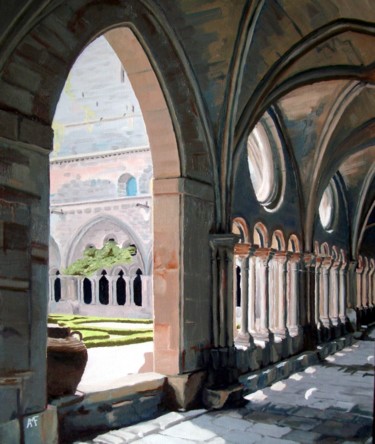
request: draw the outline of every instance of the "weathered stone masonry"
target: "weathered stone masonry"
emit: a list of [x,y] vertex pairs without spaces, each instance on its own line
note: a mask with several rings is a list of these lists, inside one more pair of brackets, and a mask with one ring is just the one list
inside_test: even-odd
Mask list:
[[[52,148],[52,121],[60,93],[77,56],[96,37],[108,32],[107,38],[122,63],[138,99],[147,130],[153,166],[153,291],[155,326],[154,370],[168,376],[171,386],[196,387],[202,384],[208,391],[247,380],[246,372],[306,349],[329,350],[332,338],[344,345],[349,328],[373,321],[374,289],[374,110],[375,13],[372,2],[352,0],[253,1],[119,0],[21,1],[0,6],[0,192],[0,394],[2,398],[0,440],[6,442],[52,442],[56,442],[56,410],[46,405],[45,381],[46,361],[46,324],[48,293],[49,153]],[[233,269],[241,263],[241,310],[234,307],[237,296]],[[241,319],[237,335],[235,311]],[[242,219],[241,229],[232,225]]]

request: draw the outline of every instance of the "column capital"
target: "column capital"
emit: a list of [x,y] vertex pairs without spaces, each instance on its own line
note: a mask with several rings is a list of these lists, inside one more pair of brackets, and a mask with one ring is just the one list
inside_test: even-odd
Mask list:
[[375,260],[373,259],[372,258],[369,262],[369,275],[372,276],[374,274],[375,270]]
[[281,264],[285,264],[290,258],[290,252],[286,251],[275,251],[274,256],[273,256],[276,261]]
[[299,263],[303,257],[303,255],[302,253],[290,252],[289,251],[290,255],[290,262],[295,263]]
[[350,264],[347,260],[342,260],[340,263],[340,272],[346,273],[348,271]]
[[302,258],[303,261],[306,267],[310,267],[315,265],[316,257],[313,253],[303,253]]
[[234,246],[234,254],[241,257],[241,258],[245,258],[250,256],[253,255],[258,246],[254,244],[244,243],[236,243]]
[[259,248],[254,251],[254,256],[258,258],[263,261],[269,262],[273,256],[275,252],[276,251],[271,248]]
[[209,235],[209,243],[212,249],[212,250],[221,249],[229,249],[232,251],[238,242],[240,238],[238,235],[231,233],[216,233],[218,234],[213,234]]
[[322,266],[324,269],[328,271],[332,266],[333,264],[333,259],[329,256],[325,256],[327,257],[323,257]]
[[323,257],[319,256],[316,256],[315,259],[315,268],[321,268],[323,264]]

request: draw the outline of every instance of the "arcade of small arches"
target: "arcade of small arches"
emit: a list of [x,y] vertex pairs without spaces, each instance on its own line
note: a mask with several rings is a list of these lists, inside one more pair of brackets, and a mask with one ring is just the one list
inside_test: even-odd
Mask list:
[[[133,196],[137,174],[123,168],[111,183],[117,199],[100,205],[88,214],[106,219],[109,206],[118,212],[111,220],[114,237],[124,228],[120,214],[129,210],[152,226],[153,239],[143,247],[135,233],[128,233],[143,255],[144,262],[129,275],[125,269],[101,270],[90,281],[93,300],[87,305],[89,282],[76,284],[80,308],[100,306],[103,315],[112,305],[118,310],[135,301],[132,278],[140,268],[143,292],[146,274],[152,269],[152,302],[154,321],[153,370],[165,376],[172,392],[181,381],[175,408],[188,408],[194,395],[199,403],[202,391],[238,385],[241,376],[346,335],[359,326],[374,321],[375,169],[375,10],[371,2],[352,0],[249,1],[119,0],[69,0],[23,1],[24,8],[8,8],[0,3],[3,19],[0,30],[0,137],[1,153],[0,284],[4,331],[1,344],[0,369],[5,381],[0,387],[10,401],[2,408],[2,430],[15,434],[15,442],[22,443],[20,428],[28,415],[37,414],[48,423],[46,404],[46,320],[49,300],[48,293],[49,217],[49,157],[53,140],[52,121],[61,90],[76,57],[99,35],[103,35],[119,58],[137,97],[147,130],[152,161],[152,215],[147,203],[151,196]],[[75,243],[63,242],[62,256],[78,254],[90,243],[87,226],[78,220],[78,212],[91,211],[85,205],[72,203],[67,211],[52,216],[68,220]],[[63,275],[59,275],[61,296],[63,302]],[[117,192],[127,194],[120,205]],[[50,269],[61,272],[61,264]]]
[[[150,300],[150,292],[144,295],[144,287],[148,288],[150,284],[149,279],[146,284],[142,271],[138,268],[133,276],[126,275],[122,267],[119,271],[118,267],[108,273],[105,268],[91,277],[84,277],[62,276],[58,270],[54,273],[50,273],[50,311],[54,313],[65,312],[69,311],[69,307],[65,306],[60,308],[62,301],[69,301],[73,313],[81,315],[84,310],[79,309],[81,304],[92,305],[131,306],[147,308],[143,314],[150,317],[152,316],[152,304]],[[98,315],[102,314],[100,306],[97,311],[91,310],[90,315]]]
[[[144,246],[137,248],[137,253],[129,264],[116,265],[110,269],[100,269],[92,276],[74,276],[63,273],[56,265],[70,262],[62,256],[55,241],[51,237],[50,242],[51,254],[49,276],[49,313],[69,313],[82,315],[119,317],[117,316],[152,318],[153,311],[152,290],[152,274],[144,274],[146,270],[152,270],[152,266],[145,261],[143,257]],[[79,231],[81,237],[92,240],[79,254],[82,243],[79,238],[74,240],[72,244],[73,251],[68,250],[67,257],[76,258],[82,257],[83,252],[87,249],[104,246],[109,240],[118,244],[118,239],[122,239],[121,246],[126,247],[132,244],[132,236],[124,229],[120,230],[116,235],[109,233],[99,242],[101,231],[105,232],[108,225],[108,218],[103,221],[100,218]],[[98,230],[98,225],[103,227],[102,231]]]
[[[233,223],[233,233],[237,235],[239,242],[234,245],[233,261],[236,268],[236,277],[234,297],[238,330],[235,330],[234,343],[238,346],[264,345],[266,341],[275,343],[286,342],[287,346],[283,353],[290,354],[293,348],[290,341],[295,339],[297,348],[302,346],[304,329],[309,328],[308,334],[311,341],[319,343],[339,337],[367,323],[374,316],[375,306],[375,259],[360,256],[358,261],[349,261],[346,252],[326,243],[320,245],[316,242],[313,253],[305,253],[301,251],[299,238],[292,233],[286,241],[281,230],[277,230],[270,235],[263,223],[256,223],[251,239],[244,219],[237,218]],[[301,298],[300,293],[308,294],[306,298]],[[354,289],[348,283],[356,282]]]

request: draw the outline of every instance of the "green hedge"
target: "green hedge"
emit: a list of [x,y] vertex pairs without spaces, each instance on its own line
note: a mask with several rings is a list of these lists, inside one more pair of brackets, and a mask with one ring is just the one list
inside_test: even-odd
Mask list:
[[101,347],[118,346],[123,345],[128,345],[146,342],[153,340],[153,332],[146,332],[141,334],[141,333],[133,335],[117,336],[111,336],[110,338],[101,340],[97,339],[89,340],[85,340],[85,344],[87,348]]
[[154,323],[152,319],[147,319],[139,318],[141,319],[127,318],[115,318],[92,316],[71,315],[59,314],[50,314],[48,317],[48,322],[53,323],[57,323],[67,321],[73,321],[76,323],[81,323],[106,322],[129,323],[133,323],[150,324]]
[[[72,331],[77,331],[81,332],[85,344],[87,348],[126,345],[134,344],[153,340],[153,331],[152,327],[148,329],[126,329],[126,324],[142,323],[143,324],[152,324],[152,320],[140,319],[106,318],[72,315],[51,314],[48,318],[48,322],[62,326],[70,327]],[[98,322],[111,322],[120,324],[119,328],[111,326],[107,328],[102,326],[88,325],[86,324],[93,324]]]

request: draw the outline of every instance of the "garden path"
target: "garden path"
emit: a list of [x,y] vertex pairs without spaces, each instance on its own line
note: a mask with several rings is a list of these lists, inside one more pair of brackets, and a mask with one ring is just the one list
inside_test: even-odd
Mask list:
[[123,385],[123,378],[129,374],[149,372],[153,371],[153,341],[137,344],[109,347],[100,347],[88,349],[88,360],[86,368],[77,390],[85,393],[104,389],[107,387],[114,387]]

